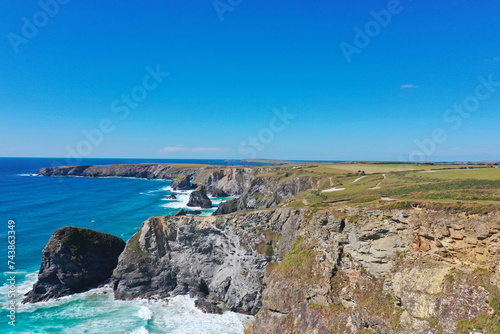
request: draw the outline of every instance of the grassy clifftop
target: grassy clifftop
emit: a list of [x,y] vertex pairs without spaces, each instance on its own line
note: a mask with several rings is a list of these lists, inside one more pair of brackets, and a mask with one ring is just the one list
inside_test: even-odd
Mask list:
[[[304,207],[312,205],[323,206],[338,202],[348,202],[352,204],[384,204],[398,202],[416,202],[424,204],[461,204],[465,207],[484,206],[495,206],[500,204],[500,169],[495,166],[427,165],[336,164],[299,167],[289,172],[284,171],[274,172],[274,176],[283,180],[307,175],[312,176],[320,176],[323,180],[318,188],[295,195],[286,204],[293,207]],[[265,175],[270,176],[271,172]]]

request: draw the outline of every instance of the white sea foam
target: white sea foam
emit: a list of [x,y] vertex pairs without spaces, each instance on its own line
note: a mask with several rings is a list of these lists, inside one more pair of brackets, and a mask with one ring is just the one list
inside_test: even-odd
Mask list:
[[178,198],[176,199],[172,199],[164,198],[163,200],[168,202],[164,204],[161,207],[178,209],[182,208],[186,208],[189,201],[189,196],[192,191],[193,190],[188,190],[190,191],[179,191],[171,192]]
[[205,314],[194,306],[194,300],[188,296],[178,296],[171,299],[164,313],[157,317],[156,323],[159,327],[164,329],[164,333],[181,334],[195,334],[199,333],[210,334],[235,333],[242,334],[246,326],[253,317],[243,315],[231,312],[226,312],[221,315],[209,314]]
[[141,318],[145,320],[151,320],[152,316],[153,316],[153,312],[146,306],[141,306],[141,307],[138,312],[137,315]]
[[150,333],[145,327],[142,327],[135,329],[131,331],[127,332],[127,334],[148,334]]
[[[34,304],[21,304],[19,299],[17,311],[18,318],[23,320],[18,329],[23,333],[57,332],[70,334],[77,333],[122,333],[139,334],[158,333],[181,334],[241,334],[253,317],[225,311],[223,315],[205,314],[194,306],[194,300],[188,296],[177,296],[166,301],[160,300],[137,299],[129,301],[115,300],[113,294],[113,290],[108,286],[81,293]],[[37,273],[28,273],[20,282],[18,289],[21,300],[23,294],[31,288],[36,279]],[[0,289],[2,294],[6,288],[4,285]]]

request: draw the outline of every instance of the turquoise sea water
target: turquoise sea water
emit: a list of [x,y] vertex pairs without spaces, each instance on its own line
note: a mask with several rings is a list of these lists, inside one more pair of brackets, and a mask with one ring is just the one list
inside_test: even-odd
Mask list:
[[[168,302],[152,302],[143,300],[127,301],[115,301],[110,288],[102,288],[53,301],[24,305],[20,303],[24,294],[30,289],[35,280],[41,261],[41,251],[53,232],[62,226],[79,226],[113,234],[127,240],[137,231],[143,221],[151,216],[170,214],[187,204],[188,192],[179,192],[177,201],[165,200],[171,192],[170,181],[121,178],[46,177],[30,176],[40,168],[59,164],[55,159],[0,158],[0,268],[1,274],[0,301],[0,333],[153,333],[198,334],[211,333],[224,334],[243,333],[247,317],[230,312],[221,315],[206,315],[194,307],[194,301],[185,296],[179,296]],[[8,274],[8,220],[15,221],[15,274]],[[104,164],[148,161],[107,160],[103,159],[85,159],[79,164]],[[9,325],[9,303],[13,299],[16,303],[15,326]],[[8,298],[10,285],[7,278],[15,277],[16,299]],[[222,161],[194,161],[198,163],[222,163]],[[225,199],[214,199],[215,204]],[[205,215],[210,214],[210,210],[204,210]]]

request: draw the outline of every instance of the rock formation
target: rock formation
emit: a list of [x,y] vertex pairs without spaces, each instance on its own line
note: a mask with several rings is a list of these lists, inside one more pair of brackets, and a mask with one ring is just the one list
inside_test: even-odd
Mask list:
[[37,174],[43,176],[75,176],[98,177],[108,177],[112,176],[129,177],[153,179],[168,179],[170,180],[188,175],[192,178],[196,178],[202,171],[209,167],[180,168],[172,164],[156,163],[142,163],[140,164],[126,164],[104,165],[80,166],[67,166],[44,168],[39,169]]
[[487,214],[467,215],[421,209],[401,210],[385,210],[346,208],[339,211],[329,209],[314,215],[308,223],[302,225],[291,250],[269,275],[263,294],[263,306],[249,332],[262,334],[287,333],[295,334],[304,333],[469,333],[481,327],[483,333],[499,329],[500,319],[500,218],[498,211]]
[[[399,202],[388,205],[373,202],[368,206],[323,201],[305,205],[303,209],[284,208],[290,197],[306,190],[325,189],[332,181],[289,166],[271,167],[242,167],[185,169],[168,167],[131,165],[102,170],[94,166],[66,167],[40,172],[40,174],[97,176],[111,173],[151,175],[157,178],[172,179],[179,175],[191,175],[195,182],[203,185],[195,196],[198,207],[208,194],[224,193],[239,197],[219,205],[216,216],[204,217],[183,216],[150,217],[128,242],[113,273],[111,281],[116,298],[161,297],[188,293],[198,300],[197,305],[206,312],[219,312],[220,307],[243,313],[256,314],[255,320],[245,333],[261,334],[344,333],[422,334],[468,333],[472,332],[495,333],[500,326],[500,211],[494,206],[476,211],[460,211],[455,205],[442,209],[423,204],[415,208]],[[248,209],[262,209],[246,212],[233,212]]]
[[193,189],[193,187],[191,183],[191,176],[189,175],[182,175],[178,176],[172,180],[172,186],[171,186],[173,190],[188,190]]
[[119,256],[125,246],[125,242],[121,239],[112,235],[83,228],[71,227],[63,227],[54,232],[43,250],[42,264],[38,276],[38,280],[34,285],[32,290],[28,292],[23,302],[37,302],[85,291],[98,286],[108,279],[116,266]]
[[190,293],[195,296],[210,296],[211,301],[223,303],[233,311],[255,314],[261,307],[261,298],[264,285],[265,270],[268,263],[287,253],[303,214],[300,210],[280,209],[273,211],[264,211],[254,213],[204,217],[174,217],[166,216],[150,218],[144,223],[139,231],[129,240],[113,274],[112,279],[116,297],[120,299],[130,299],[138,297],[164,296]]
[[219,204],[213,215],[220,215],[227,214],[238,211],[238,199],[232,199],[227,201],[226,201]]
[[188,213],[183,209],[180,209],[176,211],[172,216],[184,216]]
[[253,314],[260,310],[249,332],[254,333],[378,333],[466,333],[478,324],[491,331],[500,321],[500,216],[498,210],[485,214],[451,213],[427,209],[387,210],[338,206],[328,207],[317,212],[288,209],[278,209],[205,217],[153,217],[146,221],[138,232],[127,244],[112,278],[116,298],[122,299],[183,294],[189,293],[200,300],[197,305],[209,312],[223,306],[235,311]]
[[205,313],[218,314],[222,314],[222,310],[217,306],[215,302],[202,298],[199,298],[195,300],[195,306],[200,309]]
[[[297,166],[286,166],[238,167],[230,166],[222,168],[212,166],[187,168],[176,165],[156,163],[141,164],[108,165],[96,166],[70,166],[43,168],[38,171],[38,175],[47,176],[81,176],[92,177],[117,176],[172,180],[172,189],[192,189],[192,181],[205,186],[206,193],[216,197],[239,197],[230,205],[226,205],[214,214],[226,214],[240,210],[270,208],[282,203],[292,196],[309,189],[320,189],[324,180],[316,175],[287,178],[289,171],[297,168]],[[271,171],[275,173],[282,173],[275,177],[262,175]],[[285,176],[285,180],[279,179]]]
[[192,207],[211,208],[212,207],[212,203],[210,199],[208,198],[205,186],[202,185],[200,186],[190,193],[189,200],[187,204],[187,206]]

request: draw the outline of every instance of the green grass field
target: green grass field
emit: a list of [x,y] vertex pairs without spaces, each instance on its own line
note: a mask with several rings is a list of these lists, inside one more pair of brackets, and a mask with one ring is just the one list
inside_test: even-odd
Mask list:
[[[307,191],[296,196],[290,201],[290,206],[297,207],[343,202],[354,204],[381,204],[397,202],[415,202],[431,204],[440,203],[444,204],[465,203],[470,206],[491,205],[500,206],[500,168],[495,168],[488,166],[440,165],[425,165],[339,164],[326,164],[302,169],[309,171],[310,175],[315,175],[335,180],[334,187],[331,182],[323,182],[323,189]],[[337,191],[324,191],[332,188]],[[364,171],[366,175],[357,172]],[[437,170],[431,172],[427,170]]]
[[477,168],[473,169],[459,169],[442,171],[434,172],[419,172],[411,173],[411,176],[414,176],[429,179],[452,180],[467,179],[490,180],[500,180],[500,168]]

